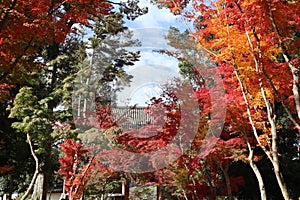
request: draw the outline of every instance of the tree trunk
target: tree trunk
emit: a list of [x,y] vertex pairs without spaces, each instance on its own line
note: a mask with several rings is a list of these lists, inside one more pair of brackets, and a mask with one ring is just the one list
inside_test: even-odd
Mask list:
[[255,163],[252,161],[251,160],[250,165],[253,171],[254,172],[258,182],[259,186],[260,193],[261,199],[262,200],[267,200],[266,190],[264,184],[261,174]]
[[21,198],[21,200],[23,200],[27,199],[27,198],[31,192],[33,188],[37,178],[39,171],[39,161],[34,151],[30,135],[28,134],[27,133],[27,138],[30,148],[31,153],[35,161],[35,171],[30,184],[25,193]]
[[[273,11],[270,0],[267,0],[267,4],[269,9],[269,18],[271,22],[273,27],[273,31],[275,32],[280,46],[282,50],[282,54],[285,61],[288,65],[291,71],[291,72],[293,79],[293,86],[292,90],[294,97],[295,102],[295,106],[298,117],[299,120],[300,118],[300,104],[299,83],[299,70],[291,61],[291,57],[288,52],[285,44],[282,39],[282,37],[275,21],[274,14],[273,16]],[[277,135],[276,129],[275,118],[276,117],[272,111],[273,110],[268,110],[268,118],[271,124],[272,138],[272,155],[273,159],[272,164],[274,168],[275,175],[283,196],[285,200],[289,200],[289,194],[281,173],[280,170],[278,155],[277,150],[277,141],[276,143]]]
[[262,200],[267,200],[266,190],[264,184],[263,179],[259,170],[256,165],[253,161],[254,160],[250,160],[250,163],[249,161],[250,166],[252,169],[257,179],[259,186],[260,193],[261,199]]
[[[278,155],[277,149],[278,151],[277,142],[277,132],[275,128],[272,128],[272,156],[273,158],[272,163],[274,170],[275,175],[279,186],[281,190],[283,196],[285,200],[289,200],[290,198],[287,187],[285,183],[284,179],[280,171],[280,167]],[[272,125],[275,126],[275,123]]]
[[223,172],[226,184],[227,189],[227,193],[229,200],[233,200],[231,187],[229,173],[228,175],[229,163],[227,163],[224,169],[221,167]]
[[251,147],[251,145],[247,136],[247,134],[245,134],[245,138],[247,143],[248,151],[249,149],[249,154],[248,158],[250,166],[254,173],[257,179],[259,186],[261,200],[267,200],[266,190],[265,187],[263,179],[259,170],[257,166],[253,161],[254,151]]
[[43,164],[40,160],[35,153],[33,147],[30,135],[28,133],[27,135],[27,139],[30,147],[31,153],[35,161],[35,171],[32,179],[30,184],[25,193],[20,200],[24,200],[28,198],[29,194],[33,191],[31,199],[34,200],[46,200],[48,188],[48,181],[50,165],[50,159],[51,145],[48,146],[45,162]]
[[48,187],[48,170],[42,170],[44,171],[39,171],[39,172],[35,181],[33,191],[32,198],[30,199],[35,200],[45,200],[47,199]]
[[287,187],[280,171],[280,167],[278,155],[277,137],[276,120],[276,116],[274,113],[274,105],[273,108],[270,102],[267,98],[264,90],[262,86],[261,87],[262,95],[265,102],[267,108],[268,120],[271,126],[272,142],[272,157],[270,160],[274,169],[275,176],[283,196],[285,200],[289,200],[290,198]]
[[[268,120],[270,124],[271,128],[272,142],[272,157],[269,153],[265,148],[265,147],[260,144],[259,139],[255,134],[257,140],[263,150],[271,162],[274,169],[274,172],[279,186],[283,196],[285,200],[290,200],[288,192],[287,187],[281,174],[280,171],[278,155],[277,138],[276,117],[275,112],[274,101],[272,105],[266,94],[262,79],[260,77],[258,80],[262,96],[264,100],[267,111]],[[263,75],[263,67],[259,67],[264,65],[263,64],[261,60],[262,60],[263,56],[262,54],[260,41],[259,38],[255,32],[253,31],[256,41],[258,52],[258,58],[253,54],[254,59],[256,67],[256,72],[258,73],[262,73]],[[253,47],[251,42],[249,38],[248,32],[246,30],[246,34],[248,38],[248,43],[253,51]]]
[[157,200],[162,200],[162,197],[161,186],[158,186],[156,187],[157,191]]
[[34,189],[31,200],[42,200],[43,198],[43,191],[44,179],[44,175],[43,173],[39,173],[37,176],[34,186]]

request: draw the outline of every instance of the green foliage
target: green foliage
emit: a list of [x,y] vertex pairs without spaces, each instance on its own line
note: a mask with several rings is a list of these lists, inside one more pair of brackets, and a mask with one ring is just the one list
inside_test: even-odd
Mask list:
[[91,200],[101,196],[105,197],[104,198],[104,199],[108,198],[108,195],[114,193],[121,193],[120,188],[121,190],[122,185],[122,181],[117,179],[115,180],[107,180],[107,177],[98,177],[98,181],[88,185],[84,193],[84,198],[88,200]]
[[156,199],[157,192],[156,191],[156,187],[157,186],[153,185],[142,186],[137,185],[130,188],[130,194],[129,198],[133,200],[148,199]]
[[[16,129],[20,132],[23,132],[32,135],[35,142],[38,142],[39,146],[43,147],[48,142],[53,140],[50,135],[52,128],[53,124],[49,119],[51,111],[48,110],[47,103],[50,97],[48,97],[39,101],[37,97],[33,93],[32,88],[28,87],[22,87],[16,97],[12,108],[10,108],[10,113],[9,117],[18,119],[21,122],[13,122],[12,127]],[[43,148],[37,149],[37,153],[44,153]]]
[[179,63],[178,66],[179,70],[180,70],[179,72],[182,76],[190,81],[192,80],[194,76],[194,72],[193,70],[194,66],[190,63],[186,61],[183,61]]

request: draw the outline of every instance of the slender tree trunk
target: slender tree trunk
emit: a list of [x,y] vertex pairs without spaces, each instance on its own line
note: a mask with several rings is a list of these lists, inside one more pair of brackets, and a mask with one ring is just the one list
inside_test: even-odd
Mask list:
[[[259,84],[262,96],[264,100],[267,110],[267,116],[271,127],[272,143],[272,156],[271,156],[266,152],[272,164],[277,181],[283,196],[285,200],[289,200],[290,199],[286,184],[285,183],[280,171],[280,168],[278,156],[277,135],[276,121],[275,108],[274,103],[272,104],[268,98],[266,94],[265,89],[263,86],[262,80],[263,79],[259,78]],[[264,66],[261,62],[262,58],[262,54],[261,49],[259,37],[255,33],[254,35],[256,39],[256,40],[258,52],[258,60],[254,55],[254,57],[256,64],[256,72],[261,74],[263,70],[258,66]]]
[[[300,105],[299,84],[299,70],[291,61],[290,56],[287,50],[287,48],[284,42],[283,41],[273,15],[273,12],[270,0],[267,0],[268,7],[269,11],[269,18],[272,24],[273,30],[275,32],[278,39],[279,45],[281,47],[282,51],[283,58],[290,68],[293,79],[293,84],[292,91],[294,96],[295,102],[295,106],[298,117],[299,120],[300,118]],[[271,111],[269,117],[269,111],[268,113],[268,117],[271,124],[272,138],[272,152],[273,162],[272,162],[274,169],[275,174],[282,193],[284,198],[284,199],[288,200],[289,198],[289,194],[281,173],[280,170],[279,162],[277,150],[277,142],[276,144],[277,137],[277,133],[275,127],[276,126],[275,121],[275,116]]]
[[[261,198],[263,200],[267,200],[267,197],[264,183],[260,172],[256,165],[253,161],[253,153],[254,153],[248,140],[247,135],[246,137],[247,143],[249,151],[249,163],[257,179],[259,186]],[[243,85],[242,80],[241,80],[238,72],[236,68],[235,70],[235,73],[238,80],[240,84],[241,90],[242,88],[242,93],[246,104],[248,117],[255,137],[258,143],[266,154],[268,155],[268,153],[265,148],[261,145],[259,140],[257,131],[251,116],[249,103],[247,98],[246,95],[246,89]]]
[[280,171],[280,167],[278,155],[277,136],[276,120],[276,116],[274,113],[274,109],[271,104],[269,99],[267,97],[264,89],[262,86],[261,80],[260,83],[261,92],[267,108],[268,121],[269,121],[271,127],[272,143],[271,150],[272,148],[272,156],[269,155],[267,151],[266,153],[268,156],[274,169],[275,176],[283,196],[285,200],[289,200],[290,199],[287,187],[285,183],[282,175]]
[[276,115],[275,115],[272,107],[270,102],[267,98],[265,93],[262,87],[261,88],[264,100],[266,104],[267,108],[268,119],[271,126],[272,142],[272,158],[271,162],[274,169],[274,172],[279,186],[281,190],[283,196],[285,200],[289,200],[290,199],[286,184],[285,184],[284,180],[280,171],[280,167],[278,155],[277,137],[276,122]]
[[267,198],[265,186],[263,180],[263,179],[259,170],[255,163],[254,164],[253,160],[250,160],[249,165],[250,163],[250,166],[252,169],[257,179],[259,186],[261,200],[267,200]]
[[52,170],[51,172],[52,167],[51,156],[52,146],[52,142],[49,142],[47,147],[47,151],[45,159],[45,164],[43,168],[44,175],[43,192],[43,199],[45,199],[46,200],[48,192],[49,184],[49,178],[52,174]]
[[[277,136],[276,120],[276,116],[274,112],[274,104],[272,108],[272,105],[266,94],[265,89],[263,86],[262,80],[263,79],[259,78],[259,85],[261,92],[263,98],[267,109],[268,120],[270,124],[271,128],[272,142],[272,157],[269,153],[265,148],[262,148],[271,162],[274,169],[275,176],[283,196],[285,200],[290,200],[287,188],[283,178],[280,172],[279,161],[278,157]],[[255,62],[256,68],[256,72],[258,73],[262,73],[263,75],[263,67],[262,69],[263,64],[261,62],[262,58],[262,54],[259,37],[257,35],[253,30],[253,33],[255,37],[258,51],[258,59],[253,53],[253,57]],[[246,33],[248,40],[249,45],[253,52],[253,46],[249,38],[249,35],[246,29]]]
[[261,199],[262,200],[267,200],[267,198],[265,186],[263,180],[263,179],[259,170],[257,166],[254,162],[253,159],[253,155],[254,153],[248,140],[248,138],[246,138],[247,142],[247,144],[249,151],[249,156],[248,158],[250,166],[252,169],[257,179],[259,186],[260,193]]
[[27,133],[27,138],[30,148],[31,153],[35,161],[35,171],[30,184],[25,193],[21,198],[21,200],[25,200],[29,195],[32,191],[38,175],[39,173],[39,164],[40,166],[39,160],[36,155],[34,151],[30,135],[28,134]]
[[229,163],[227,163],[225,167],[226,168],[223,168],[221,167],[225,180],[227,189],[227,193],[229,200],[233,200],[231,187],[229,173],[228,175]]
[[155,199],[159,200],[163,200],[162,199],[161,186],[157,186],[156,189],[157,187],[157,198]]

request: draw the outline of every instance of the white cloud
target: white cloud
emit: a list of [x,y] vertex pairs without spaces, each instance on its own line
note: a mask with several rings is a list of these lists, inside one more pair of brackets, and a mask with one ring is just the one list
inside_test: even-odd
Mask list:
[[144,7],[148,7],[148,13],[144,15],[137,18],[136,20],[132,21],[126,21],[128,27],[137,28],[167,28],[171,25],[175,26],[178,25],[178,16],[174,16],[167,8],[158,9],[158,7],[150,3],[149,1],[145,0],[141,0],[139,4],[139,6]]
[[118,95],[119,103],[124,102],[128,99],[132,99],[131,100],[130,104],[138,103],[142,105],[153,96],[157,96],[158,90],[153,91],[153,85],[157,87],[158,86],[170,81],[175,77],[179,77],[178,70],[178,63],[177,59],[170,57],[166,55],[155,52],[153,50],[168,49],[172,48],[167,45],[167,41],[164,36],[167,34],[167,30],[159,28],[147,28],[143,29],[134,29],[134,38],[140,40],[143,46],[139,47],[135,47],[130,50],[139,50],[141,55],[140,61],[136,62],[134,66],[131,66],[126,69],[128,73],[134,76],[131,83],[130,87],[126,87],[123,91],[117,94]]
[[160,28],[150,28],[144,27],[146,28],[131,29],[133,32],[133,39],[137,39],[142,42],[141,47],[143,48],[150,49],[148,48],[157,49],[155,50],[159,49],[170,48],[170,46],[168,46],[168,41],[165,39],[168,33],[168,29]]
[[132,92],[131,97],[130,105],[134,105],[137,104],[140,106],[145,106],[148,101],[153,97],[158,97],[162,92],[160,86],[155,83],[150,83],[143,85],[136,90]]
[[171,14],[169,10],[165,9],[159,9],[154,5],[150,4],[149,1],[142,0],[139,5],[142,7],[146,5],[149,9],[149,12],[133,21],[126,21],[126,25],[132,30],[134,34],[133,38],[141,41],[142,45],[141,47],[134,47],[129,50],[137,50],[141,51],[141,57],[140,61],[136,62],[134,66],[127,68],[128,73],[134,76],[130,87],[126,87],[121,92],[117,94],[118,98],[118,105],[125,105],[129,103],[131,105],[138,103],[140,105],[144,105],[151,97],[160,95],[160,86],[174,79],[174,77],[179,77],[177,65],[178,65],[178,61],[174,58],[154,52],[152,50],[173,49],[168,44],[166,37],[170,26],[179,26],[178,17]]
[[161,68],[168,68],[168,69],[173,71],[177,71],[177,67],[178,61],[174,58],[164,55],[154,52],[147,51],[143,51],[142,53],[141,51],[141,60],[137,62],[135,66],[137,67],[144,66],[158,66]]
[[118,103],[120,105],[125,105],[129,103],[131,105],[138,103],[141,106],[145,105],[145,102],[149,101],[152,97],[159,96],[160,92],[160,86],[161,86],[171,81],[176,77],[180,77],[177,71],[176,72],[177,61],[174,61],[163,58],[161,59],[155,58],[157,63],[149,64],[143,60],[137,64],[135,68],[130,70],[128,73],[134,76],[129,87],[125,87],[121,92],[117,93]]

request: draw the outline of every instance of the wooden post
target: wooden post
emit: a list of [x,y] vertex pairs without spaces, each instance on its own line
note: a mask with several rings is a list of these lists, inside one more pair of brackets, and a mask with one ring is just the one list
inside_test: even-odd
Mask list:
[[157,200],[163,200],[163,198],[161,188],[160,186],[155,187],[157,188]]
[[129,200],[129,183],[125,180],[123,180],[122,183],[122,193],[124,196],[124,200]]

